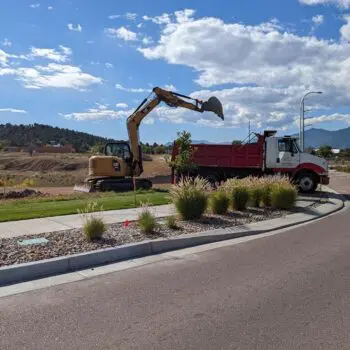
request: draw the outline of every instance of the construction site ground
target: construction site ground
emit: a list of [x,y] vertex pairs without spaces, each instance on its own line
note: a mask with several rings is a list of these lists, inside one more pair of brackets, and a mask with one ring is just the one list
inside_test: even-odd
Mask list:
[[[26,179],[34,179],[36,184],[36,189],[43,193],[54,195],[67,195],[73,193],[73,185],[80,183],[86,178],[88,171],[88,160],[91,154],[39,154],[31,156],[26,153],[0,153],[0,178],[12,178],[18,183]],[[151,178],[153,183],[158,187],[163,187],[170,183],[170,170],[167,164],[165,155],[153,155],[145,157],[152,160],[144,160],[144,172],[141,177]]]

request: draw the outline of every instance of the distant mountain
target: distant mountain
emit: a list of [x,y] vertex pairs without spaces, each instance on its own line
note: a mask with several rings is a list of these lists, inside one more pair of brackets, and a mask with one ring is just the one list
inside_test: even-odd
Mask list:
[[317,148],[322,145],[329,145],[333,148],[350,148],[350,127],[334,131],[330,131],[322,129],[314,128],[305,131],[305,147],[310,147]]

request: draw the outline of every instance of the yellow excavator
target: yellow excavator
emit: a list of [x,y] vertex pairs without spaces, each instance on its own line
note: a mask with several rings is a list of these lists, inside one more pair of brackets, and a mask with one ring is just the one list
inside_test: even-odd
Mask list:
[[97,191],[125,191],[132,190],[135,183],[136,189],[148,189],[152,187],[152,182],[148,179],[142,178],[138,178],[143,172],[141,145],[139,143],[139,126],[143,119],[156,107],[162,102],[171,107],[181,107],[202,113],[206,111],[213,112],[220,118],[224,120],[223,108],[221,102],[215,97],[211,97],[205,102],[174,92],[155,87],[152,92],[136,109],[127,119],[127,126],[129,141],[120,141],[111,143],[107,143],[104,147],[104,155],[94,156],[90,157],[89,162],[89,173],[84,186],[75,186],[74,189],[78,191],[90,192]]

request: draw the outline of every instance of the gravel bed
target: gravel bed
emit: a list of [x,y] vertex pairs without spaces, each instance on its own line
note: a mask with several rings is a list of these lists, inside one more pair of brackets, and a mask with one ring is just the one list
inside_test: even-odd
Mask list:
[[[207,231],[207,230],[237,226],[283,216],[291,212],[268,209],[249,209],[243,212],[230,212],[226,215],[219,216],[211,214],[206,215],[201,219],[197,221],[186,222],[182,221],[178,222],[179,230],[174,230],[170,229],[166,226],[165,219],[161,219],[157,220],[158,226],[154,233],[150,235],[143,234],[139,229],[136,222],[131,222],[126,228],[122,223],[116,224],[108,225],[107,230],[101,240],[90,242],[86,240],[81,229],[74,229],[37,235],[29,235],[15,238],[5,239],[0,239],[0,266],[3,266],[28,262],[68,255],[112,247],[118,246],[129,243],[152,239],[171,237],[186,234]],[[26,246],[22,246],[18,244],[18,240],[31,239],[45,237],[49,242],[45,244]]]

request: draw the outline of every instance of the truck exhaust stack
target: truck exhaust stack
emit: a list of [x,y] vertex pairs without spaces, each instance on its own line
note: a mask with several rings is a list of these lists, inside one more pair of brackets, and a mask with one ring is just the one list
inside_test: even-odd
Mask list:
[[220,118],[224,121],[224,117],[222,104],[218,98],[214,97],[210,97],[207,101],[202,104],[202,111],[207,111],[214,112]]

